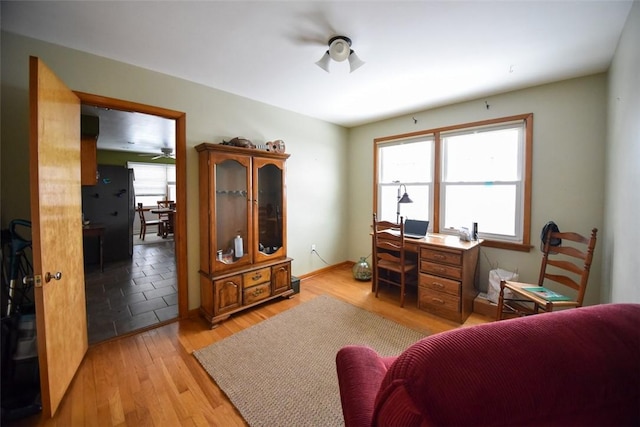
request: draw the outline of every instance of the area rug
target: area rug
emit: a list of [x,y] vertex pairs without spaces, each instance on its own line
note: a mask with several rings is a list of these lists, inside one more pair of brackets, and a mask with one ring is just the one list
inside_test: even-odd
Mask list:
[[335,357],[338,350],[347,345],[368,345],[384,356],[396,355],[426,335],[327,295],[322,295],[193,353],[199,362],[229,398],[250,426],[344,426],[335,365]]

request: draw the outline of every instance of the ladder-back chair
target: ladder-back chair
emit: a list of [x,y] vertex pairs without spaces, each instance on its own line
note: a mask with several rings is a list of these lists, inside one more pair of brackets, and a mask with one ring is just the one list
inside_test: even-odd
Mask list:
[[[544,237],[543,253],[539,277],[537,284],[530,284],[512,281],[501,281],[497,313],[497,319],[502,320],[506,314],[526,315],[542,312],[550,312],[558,308],[570,308],[582,306],[590,271],[596,241],[597,229],[593,228],[589,238],[574,232],[559,232],[549,228]],[[553,284],[553,290],[546,285]]]
[[400,287],[400,306],[403,307],[405,298],[407,277],[408,273],[416,269],[416,264],[405,257],[404,225],[404,221],[401,216],[399,224],[386,221],[378,221],[375,212],[373,218],[373,281],[375,289],[375,294],[378,298],[380,284],[388,284]]

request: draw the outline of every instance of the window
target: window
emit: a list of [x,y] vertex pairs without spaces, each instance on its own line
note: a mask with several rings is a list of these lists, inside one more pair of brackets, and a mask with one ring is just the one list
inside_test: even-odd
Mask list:
[[134,185],[136,204],[141,203],[146,207],[157,206],[157,200],[176,200],[176,172],[175,165],[171,164],[158,164],[146,163],[128,162],[128,167],[134,169]]
[[470,228],[473,221],[478,223],[480,237],[486,241],[484,245],[526,251],[530,248],[530,205],[531,181],[532,114],[461,125],[397,136],[375,139],[376,167],[374,178],[376,190],[374,197],[375,209],[381,218],[396,221],[397,192],[404,184],[413,203],[400,205],[401,215],[406,218],[429,219],[431,232],[455,234],[462,227]]
[[[378,199],[380,203],[377,213],[379,220],[396,221],[399,216],[415,219],[429,219],[430,205],[433,195],[433,162],[434,140],[432,136],[423,138],[392,142],[381,144],[378,148],[378,166],[379,174]],[[409,195],[413,203],[399,204],[398,201],[406,191]]]

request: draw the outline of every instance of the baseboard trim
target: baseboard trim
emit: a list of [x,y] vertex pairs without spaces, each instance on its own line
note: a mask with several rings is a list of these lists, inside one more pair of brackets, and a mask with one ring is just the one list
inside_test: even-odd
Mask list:
[[328,266],[296,277],[299,277],[301,281],[318,275],[326,272],[332,270],[344,267],[345,266],[351,266],[355,264],[353,261],[346,261],[333,265]]

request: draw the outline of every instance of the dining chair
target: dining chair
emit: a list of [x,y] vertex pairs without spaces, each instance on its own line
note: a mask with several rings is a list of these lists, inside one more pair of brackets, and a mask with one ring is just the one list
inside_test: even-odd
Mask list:
[[[165,238],[169,236],[167,235],[173,233],[173,222],[174,216],[173,212],[162,212],[158,214],[158,219],[163,221],[163,226],[162,237]],[[175,201],[171,200],[160,200],[156,202],[159,209],[169,209],[175,211],[176,207]]]
[[405,298],[407,277],[409,273],[417,268],[416,263],[405,257],[404,222],[404,218],[400,216],[400,223],[397,224],[389,221],[378,221],[375,212],[373,216],[373,281],[375,288],[375,294],[378,298],[380,284],[387,284],[400,287],[400,306],[403,307]]
[[163,228],[163,221],[158,219],[159,220],[147,220],[144,215],[145,211],[142,203],[138,203],[136,211],[138,212],[141,226],[140,231],[139,238],[144,241],[147,229],[147,226],[158,226],[158,234],[161,235],[164,233]]
[[514,281],[501,281],[497,312],[497,320],[501,320],[506,317],[522,316],[552,311],[559,308],[573,308],[582,306],[588,280],[596,242],[597,228],[593,228],[589,238],[575,232],[561,232],[548,227],[543,236],[543,252],[540,271],[537,283],[532,284]]
[[158,208],[170,208],[172,204],[175,205],[175,201],[171,200],[159,200],[161,201],[157,201]]

